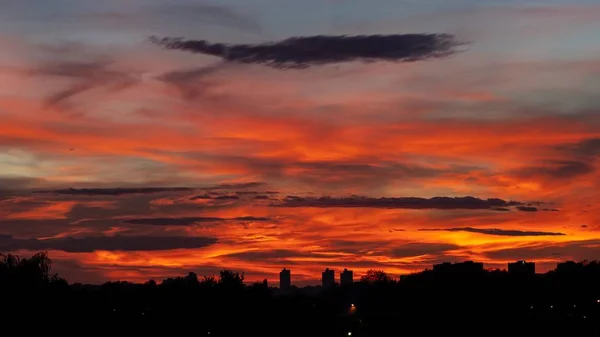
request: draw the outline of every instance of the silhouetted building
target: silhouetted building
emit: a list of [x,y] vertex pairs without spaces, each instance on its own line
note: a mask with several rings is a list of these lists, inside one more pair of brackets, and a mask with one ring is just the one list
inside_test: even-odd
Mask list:
[[453,264],[449,262],[445,262],[441,264],[437,264],[432,267],[435,272],[441,272],[464,273],[475,273],[484,271],[483,264],[482,262],[464,261],[466,262],[456,263]]
[[280,272],[280,289],[285,290],[287,290],[291,288],[291,272],[285,268]]
[[322,285],[324,288],[333,286],[335,283],[335,275],[334,270],[329,270],[331,269],[327,268],[326,269],[322,274]]
[[345,270],[341,273],[340,274],[340,283],[342,286],[345,285],[349,285],[353,283],[353,271],[351,270],[343,269]]
[[534,275],[535,273],[535,262],[518,261],[513,263],[508,263],[508,271],[510,274],[527,275]]

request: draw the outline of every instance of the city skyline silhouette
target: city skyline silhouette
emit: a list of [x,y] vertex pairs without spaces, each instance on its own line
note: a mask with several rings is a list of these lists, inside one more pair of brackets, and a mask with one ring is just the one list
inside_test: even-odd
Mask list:
[[[157,282],[153,280],[138,284],[118,281],[95,285],[70,283],[52,270],[52,261],[45,251],[29,256],[2,255],[0,259],[0,289],[3,293],[3,304],[0,313],[5,319],[16,319],[24,312],[30,312],[32,307],[49,306],[53,308],[36,317],[37,325],[19,327],[20,331],[32,332],[49,324],[70,319],[82,325],[102,321],[96,331],[106,333],[130,328],[141,333],[167,329],[176,333],[194,328],[198,334],[229,336],[241,333],[260,333],[266,336],[280,336],[282,327],[288,328],[290,337],[318,333],[336,336],[374,336],[392,332],[401,325],[405,328],[422,326],[425,321],[437,323],[426,328],[430,332],[460,332],[464,334],[481,333],[481,327],[494,326],[495,332],[508,333],[516,329],[522,333],[594,334],[600,331],[597,323],[600,318],[600,261],[564,262],[548,273],[538,274],[524,261],[515,262],[510,270],[485,270],[480,263],[471,261],[437,264],[431,269],[396,279],[379,270],[371,270],[356,282],[332,285],[330,269],[323,271],[324,286],[276,288],[266,282],[247,282],[244,273],[223,268],[218,275],[201,277],[193,272]],[[77,325],[65,324],[61,329],[65,332],[81,331]],[[284,268],[281,275],[291,275]]]

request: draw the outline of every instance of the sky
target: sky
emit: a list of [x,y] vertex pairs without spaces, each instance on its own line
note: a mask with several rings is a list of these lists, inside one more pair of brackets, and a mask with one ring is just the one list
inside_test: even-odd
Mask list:
[[0,0],[0,251],[25,256],[46,249],[53,261],[53,270],[71,282],[100,283],[110,280],[145,281],[187,274],[212,275],[224,268],[245,272],[248,282],[266,278],[275,285],[281,268],[291,269],[293,284],[318,284],[322,269],[352,269],[358,277],[369,269],[383,269],[394,277],[427,268],[438,262],[481,261],[488,268],[506,268],[506,263],[521,259],[536,261],[538,273],[554,268],[558,261],[594,259],[600,255],[600,226],[599,221],[600,91],[600,6],[597,1],[379,0],[254,0],[192,1],[176,0],[84,1]]

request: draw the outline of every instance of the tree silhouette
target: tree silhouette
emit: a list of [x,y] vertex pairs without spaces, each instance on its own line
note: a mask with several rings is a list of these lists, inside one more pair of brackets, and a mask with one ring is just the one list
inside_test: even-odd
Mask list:
[[34,254],[31,258],[24,258],[22,259],[15,255],[7,254],[8,255],[0,254],[0,283],[9,283],[14,285],[23,286],[37,284],[37,285],[49,283],[50,279],[49,273],[52,263],[46,251]]
[[198,285],[199,283],[197,274],[193,272],[189,272],[187,276],[185,278],[186,283],[189,285]]
[[370,269],[372,270],[368,270],[366,274],[361,277],[360,281],[364,283],[370,284],[381,283],[389,283],[393,281],[393,280],[388,274],[381,270],[376,270]]
[[221,287],[231,289],[243,289],[244,285],[244,273],[233,272],[233,271],[226,269],[220,271],[219,275],[219,279],[218,283]]
[[206,287],[211,288],[217,285],[218,283],[217,279],[213,276],[204,276],[202,282],[200,283]]

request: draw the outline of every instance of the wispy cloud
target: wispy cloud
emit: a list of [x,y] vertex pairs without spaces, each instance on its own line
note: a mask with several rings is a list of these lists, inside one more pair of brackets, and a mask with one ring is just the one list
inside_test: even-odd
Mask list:
[[595,260],[600,252],[600,240],[596,239],[572,241],[561,243],[557,243],[550,245],[545,245],[537,244],[524,247],[509,248],[496,250],[486,253],[487,256],[494,259],[524,259],[535,260],[540,259],[563,260]]
[[36,76],[59,77],[68,79],[72,81],[69,85],[62,89],[57,91],[46,99],[46,103],[51,106],[60,104],[77,95],[96,88],[104,88],[112,92],[123,90],[136,84],[141,80],[142,77],[120,70],[110,68],[112,62],[103,60],[78,62],[72,61],[49,62],[43,64],[27,72],[31,75]]
[[525,177],[540,176],[545,176],[552,179],[571,179],[586,175],[594,172],[593,164],[585,162],[568,160],[563,160],[559,161],[546,161],[537,166],[525,167],[516,171],[515,174]]
[[191,100],[202,96],[212,87],[213,83],[208,78],[212,75],[218,72],[224,68],[224,64],[220,64],[212,66],[182,70],[170,71],[157,78],[167,84],[174,86],[181,94],[184,99]]
[[158,17],[172,17],[178,20],[189,20],[189,22],[197,22],[206,23],[228,27],[248,32],[257,33],[262,33],[262,26],[253,18],[228,7],[208,4],[180,5],[170,4],[159,6],[153,9],[153,14]]
[[37,178],[14,176],[0,176],[0,191],[19,190],[27,188],[32,188],[39,184],[43,183],[43,179]]
[[443,254],[448,251],[455,250],[461,247],[453,244],[437,243],[415,242],[398,247],[391,250],[390,254],[396,258],[409,257],[413,257],[425,255],[439,255]]

